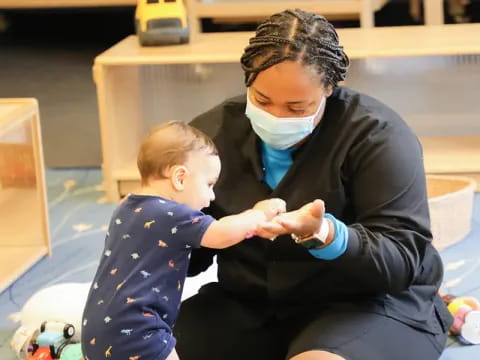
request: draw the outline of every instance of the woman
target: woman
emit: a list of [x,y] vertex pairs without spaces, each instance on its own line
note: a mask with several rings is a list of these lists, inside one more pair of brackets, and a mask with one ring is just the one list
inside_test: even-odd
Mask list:
[[[273,241],[254,238],[222,251],[201,249],[192,254],[190,275],[204,271],[212,262],[212,257],[217,254],[219,283],[205,285],[197,295],[184,302],[176,327],[179,355],[182,360],[205,359],[377,360],[438,359],[444,346],[451,318],[437,293],[443,274],[440,257],[432,245],[421,147],[415,135],[395,112],[374,99],[336,84],[346,77],[349,61],[340,44],[335,29],[323,17],[299,10],[288,10],[272,16],[259,26],[241,58],[248,94],[228,100],[194,120],[192,124],[207,132],[214,139],[224,165],[216,190],[217,198],[208,211],[217,218],[242,211],[262,198],[279,197],[285,200],[291,213],[277,220],[290,235],[279,236]],[[273,238],[282,232],[263,228],[263,234]]]

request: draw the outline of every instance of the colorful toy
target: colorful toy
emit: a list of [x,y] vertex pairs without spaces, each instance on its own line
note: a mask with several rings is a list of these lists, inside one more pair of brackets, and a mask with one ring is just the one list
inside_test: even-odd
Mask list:
[[59,359],[62,352],[65,347],[70,344],[71,339],[75,333],[75,329],[73,325],[60,322],[43,322],[40,327],[40,330],[35,332],[35,334],[30,341],[30,345],[27,350],[30,358],[33,359],[43,359],[46,353],[44,349],[48,349],[50,358],[55,359]]
[[[32,340],[37,338],[40,334],[41,324],[46,320],[50,322],[58,322],[64,325],[69,324],[73,325],[75,330],[74,334],[70,339],[71,343],[76,343],[80,342],[82,323],[82,315],[88,293],[91,283],[63,283],[41,289],[31,296],[22,308],[21,312],[9,315],[11,320],[17,322],[22,322],[10,341],[10,345],[19,359],[24,359],[28,353],[28,347],[32,345]],[[60,324],[58,328],[53,328],[53,330],[63,333],[64,328]],[[52,329],[52,326],[46,326],[47,331]]]
[[37,345],[41,347],[48,346],[50,349],[51,356],[56,359],[60,357],[60,354],[65,347],[69,344],[71,339],[75,333],[75,329],[73,325],[60,322],[42,322],[40,329],[40,334],[36,337],[35,341]]
[[62,360],[79,360],[83,359],[83,354],[81,348],[81,344],[79,343],[75,343],[77,344],[70,344],[68,345],[61,351],[59,359]]
[[138,36],[140,44],[144,46],[166,45],[187,43],[189,40],[189,31],[186,10],[182,0],[138,0],[135,15],[136,32]]
[[51,355],[49,347],[38,347],[34,353],[30,353],[25,359],[26,360],[54,360],[54,359]]
[[46,331],[50,332],[61,333],[62,335],[65,339],[69,339],[73,337],[75,333],[75,327],[71,324],[61,322],[49,321],[44,321],[41,325],[40,329],[41,333],[45,333]]
[[457,297],[453,295],[444,295],[442,297],[454,319],[454,321],[450,329],[450,334],[456,336],[461,343],[469,345],[473,345],[480,344],[480,302],[476,299],[472,297]]

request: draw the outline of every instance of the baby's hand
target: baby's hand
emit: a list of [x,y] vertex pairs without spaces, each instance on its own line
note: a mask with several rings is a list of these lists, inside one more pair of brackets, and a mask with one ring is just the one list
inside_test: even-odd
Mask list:
[[285,201],[279,198],[273,198],[257,202],[253,208],[253,209],[263,211],[266,217],[267,221],[271,220],[276,216],[282,213],[286,213],[286,205]]

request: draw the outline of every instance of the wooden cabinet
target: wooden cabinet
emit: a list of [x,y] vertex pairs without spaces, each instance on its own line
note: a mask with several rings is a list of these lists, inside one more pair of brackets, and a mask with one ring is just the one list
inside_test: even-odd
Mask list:
[[38,105],[36,99],[0,99],[0,249],[0,292],[6,288],[32,265],[42,257],[51,252],[49,236],[49,229],[41,138],[39,121]]
[[[480,178],[480,128],[478,124],[478,87],[480,72],[480,63],[473,54],[480,54],[480,24],[392,27],[364,29],[338,29],[340,41],[353,62],[347,85],[363,90],[389,104],[395,103],[406,120],[413,119],[423,122],[430,122],[434,129],[447,125],[456,131],[447,130],[442,134],[436,132],[419,134],[424,144],[426,169],[430,173],[460,174]],[[128,37],[95,58],[94,77],[97,89],[102,144],[104,181],[108,198],[115,201],[138,185],[139,175],[136,168],[136,155],[140,141],[149,129],[156,124],[172,119],[188,121],[227,98],[245,92],[239,58],[252,33],[203,33],[191,44],[160,47],[140,47],[135,36]],[[463,115],[477,129],[472,134],[459,132]],[[457,102],[455,112],[447,112],[449,103]],[[412,73],[409,61],[419,66],[418,71]],[[473,99],[465,104],[461,102],[467,95]],[[380,59],[392,62],[388,64],[377,63]],[[436,68],[438,59],[444,62]],[[371,89],[362,89],[368,83]],[[390,98],[383,98],[388,91]],[[458,64],[459,72],[453,71]],[[404,68],[398,71],[402,63]]]

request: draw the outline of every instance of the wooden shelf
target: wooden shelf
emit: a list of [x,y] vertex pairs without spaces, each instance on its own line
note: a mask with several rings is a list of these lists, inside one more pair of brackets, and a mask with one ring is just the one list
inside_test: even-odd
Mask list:
[[[137,186],[138,178],[135,162],[127,160],[134,158],[141,140],[149,128],[160,122],[170,119],[189,121],[197,115],[227,98],[241,93],[244,89],[239,59],[253,32],[248,32],[199,34],[190,44],[158,47],[141,47],[136,36],[129,36],[95,58],[93,72],[96,85],[102,141],[103,171],[107,197],[112,201],[118,200],[120,194],[131,191]],[[393,66],[405,57],[414,57],[413,62],[418,61],[419,69],[432,57],[432,63],[436,65],[435,58],[448,57],[456,67],[458,76],[449,82],[440,76],[437,68],[426,67],[423,71],[424,76],[418,76],[418,71],[405,74],[395,91],[402,94],[402,101],[397,103],[399,113],[405,112],[404,118],[414,118],[426,114],[435,117],[436,107],[428,104],[434,104],[444,98],[444,93],[436,91],[445,84],[446,88],[470,81],[469,85],[474,86],[476,77],[471,75],[475,64],[464,64],[464,55],[473,55],[472,60],[480,53],[480,23],[431,26],[411,26],[397,27],[338,29],[340,41],[352,62],[352,69],[370,74],[383,87],[382,81],[398,81],[398,76],[387,76],[389,72],[373,61],[361,61],[357,59],[381,59]],[[477,163],[480,150],[475,146],[476,136],[471,143],[461,138],[461,143],[444,138],[436,140],[425,139],[426,168],[429,173],[468,174],[478,174],[480,169],[471,164]],[[474,102],[469,102],[469,108],[456,108],[452,105],[450,110],[440,110],[439,122],[450,124],[459,116],[466,118],[477,113]],[[392,89],[386,93],[376,93],[377,88],[365,93],[381,99],[383,94],[391,96]],[[408,107],[408,96],[415,96],[414,107]],[[440,137],[451,132],[436,132]],[[420,89],[417,93],[411,91],[412,87]]]
[[136,161],[135,159],[132,159],[125,161],[124,165],[118,169],[114,169],[112,172],[114,178],[121,181],[124,180],[139,180],[140,176],[137,167]]
[[2,209],[2,215],[0,218],[0,227],[1,231],[0,242],[0,248],[14,244],[21,247],[26,246],[44,244],[43,234],[39,231],[43,225],[43,220],[40,214],[40,209],[38,206],[40,195],[36,188],[7,188],[5,189],[0,189],[0,209]]
[[469,177],[476,181],[477,186],[475,191],[480,191],[480,136],[456,136],[452,137],[422,137],[421,140],[424,151],[424,159],[426,171],[431,174],[451,175]]
[[0,246],[0,293],[11,284],[34,264],[43,257],[48,254],[48,250],[44,245],[30,246],[15,246]]
[[50,8],[83,7],[94,7],[117,6],[135,6],[137,2],[136,0],[47,0],[2,0],[0,3],[0,9],[10,9],[33,8]]
[[[351,59],[375,57],[389,57],[470,54],[480,53],[480,22],[470,24],[454,24],[435,26],[418,26],[384,27],[365,29],[356,28],[338,29],[340,42]],[[141,47],[136,36],[131,35],[95,58],[95,65],[135,65],[215,63],[227,63],[238,62],[243,51],[249,40],[254,34],[250,32],[234,32],[232,33],[211,33],[199,34],[197,39],[189,44],[158,47]]]
[[[362,10],[363,6],[362,1],[356,0],[337,0],[309,1],[308,0],[292,1],[265,0],[259,1],[246,0],[228,1],[220,1],[216,0],[211,2],[195,1],[195,12],[198,17],[210,17],[214,18],[229,17],[257,17],[259,16],[266,17],[289,8],[297,8],[327,16],[333,14],[359,14]],[[374,10],[381,8],[388,0],[381,1],[375,1],[372,5]]]
[[[421,140],[424,150],[425,169],[428,174],[445,174],[467,176],[473,178],[477,181],[477,185],[480,186],[480,136],[460,136],[456,137],[422,137]],[[121,195],[131,192],[140,185],[140,177],[137,169],[135,160],[131,160],[125,162],[121,168],[113,171],[113,178],[118,183],[118,187]]]
[[480,136],[454,136],[450,137],[422,137],[421,140],[424,151],[424,156],[425,166],[428,172],[433,173],[480,173]]
[[1,215],[0,220],[0,293],[18,277],[43,256],[51,253],[44,175],[43,156],[39,123],[38,106],[36,99],[0,99],[0,211]]

